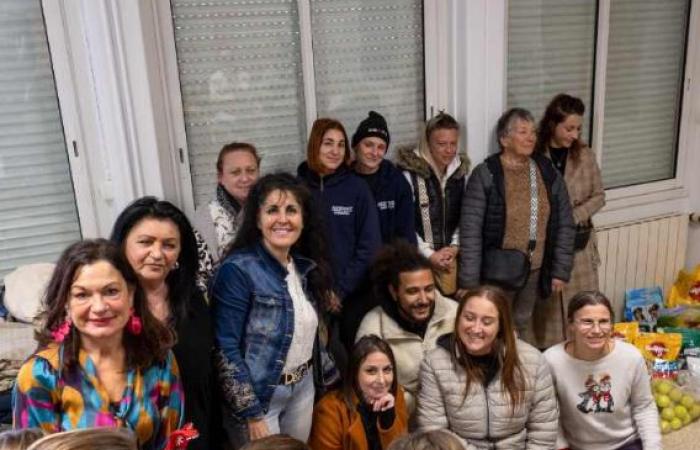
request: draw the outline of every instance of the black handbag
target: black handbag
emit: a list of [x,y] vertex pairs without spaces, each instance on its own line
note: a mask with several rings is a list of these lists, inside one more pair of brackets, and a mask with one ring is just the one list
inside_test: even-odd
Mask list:
[[583,250],[587,245],[590,239],[593,228],[592,224],[589,222],[586,223],[578,224],[575,229],[574,250],[577,251]]
[[483,282],[495,285],[507,290],[517,291],[523,288],[527,281],[530,271],[531,264],[529,256],[527,254],[515,249],[504,249],[492,248],[487,250],[483,253],[481,278]]
[[531,255],[536,246],[537,226],[538,196],[536,170],[536,164],[531,158],[529,162],[530,168],[529,172],[530,186],[530,212],[529,231],[528,254],[516,249],[487,248],[482,255],[481,272],[482,282],[493,284],[509,291],[518,291],[524,287],[529,277],[531,266]]

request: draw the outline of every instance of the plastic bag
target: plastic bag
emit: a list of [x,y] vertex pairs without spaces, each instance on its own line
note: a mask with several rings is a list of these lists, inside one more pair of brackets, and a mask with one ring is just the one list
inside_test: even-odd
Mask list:
[[682,342],[682,336],[677,333],[640,333],[635,340],[635,345],[640,351],[644,357],[650,369],[652,378],[676,379],[682,362],[677,359],[680,353]]
[[683,305],[672,308],[661,310],[657,323],[657,327],[699,328],[700,328],[700,305]]
[[668,307],[673,307],[683,305],[700,305],[700,265],[697,265],[692,271],[688,272],[684,270],[679,271],[678,276],[669,293],[669,297],[667,303]]
[[628,321],[635,321],[639,323],[641,331],[654,331],[659,314],[664,305],[662,291],[659,286],[645,288],[629,289],[625,291],[625,319]]
[[613,332],[612,336],[615,338],[620,339],[633,345],[639,333],[639,324],[636,322],[620,322],[614,324]]

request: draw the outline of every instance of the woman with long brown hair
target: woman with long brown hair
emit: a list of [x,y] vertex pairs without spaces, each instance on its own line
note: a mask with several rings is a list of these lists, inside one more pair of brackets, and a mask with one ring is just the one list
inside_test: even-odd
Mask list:
[[359,339],[352,351],[347,372],[341,389],[332,391],[325,395],[314,408],[314,419],[309,443],[313,450],[385,450],[398,437],[406,433],[407,429],[408,415],[402,389],[398,383],[396,375],[396,364],[393,353],[388,343],[375,335],[368,335]]
[[60,257],[46,291],[44,322],[37,335],[39,348],[21,367],[13,393],[14,428],[38,427],[50,433],[96,427],[128,428],[134,431],[141,450],[164,450],[170,434],[182,424],[184,399],[177,362],[171,350],[174,340],[174,334],[151,313],[135,272],[117,245],[102,239],[78,242],[68,247]]
[[420,431],[447,428],[461,438],[468,448],[495,444],[496,448],[550,449],[554,447],[557,433],[558,415],[555,394],[549,369],[542,355],[533,347],[515,337],[510,311],[505,294],[497,287],[483,286],[466,292],[459,303],[455,323],[455,331],[438,339],[438,346],[426,356],[421,365],[420,384],[416,421]]
[[533,316],[541,319],[542,325],[534,329],[534,338],[538,348],[545,348],[560,342],[566,338],[566,301],[582,290],[597,290],[599,258],[592,218],[605,204],[605,194],[595,154],[586,144],[581,137],[581,129],[585,107],[581,99],[565,94],[558,94],[551,100],[539,124],[535,152],[550,158],[566,184],[576,229],[573,266],[569,282],[562,287],[561,295],[555,295],[549,302],[540,302]]

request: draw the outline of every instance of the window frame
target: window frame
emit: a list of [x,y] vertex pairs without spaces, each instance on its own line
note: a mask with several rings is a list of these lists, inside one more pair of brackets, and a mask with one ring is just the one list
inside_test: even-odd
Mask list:
[[49,0],[41,0],[40,6],[42,11],[52,67],[57,98],[64,135],[64,141],[76,205],[78,220],[82,238],[99,236],[99,217],[93,201],[94,197],[90,180],[90,170],[85,150],[87,148],[85,136],[85,130],[90,128],[88,124],[81,123],[79,99],[77,95],[78,74],[73,71],[73,56],[71,52],[67,34],[69,28],[66,24],[67,6],[62,3]]
[[[696,1],[690,0],[690,9],[686,42],[682,103],[679,109],[680,117],[675,156],[676,160],[676,170],[673,178],[627,186],[606,189],[606,204],[602,211],[595,216],[595,225],[602,226],[660,216],[689,210],[689,194],[687,188],[690,174],[685,163],[692,148],[692,116],[698,113],[692,108],[698,94],[691,89],[691,82],[695,64],[700,55],[700,26],[700,12]],[[603,148],[602,143],[604,122],[605,90],[609,33],[610,4],[611,0],[598,0],[593,95],[593,112],[591,122],[592,129],[591,148],[594,149],[599,166],[601,165]],[[505,4],[505,43],[504,52],[505,66],[503,91],[507,93],[507,44],[508,22],[508,2],[513,0],[503,0]],[[503,109],[507,108],[504,95]]]
[[[188,215],[192,216],[195,210],[192,176],[189,160],[189,151],[185,129],[185,120],[181,93],[171,5],[170,0],[160,0],[155,2],[155,22],[156,32],[162,45],[162,61],[164,68],[168,101],[172,112],[171,126],[174,131],[174,137],[179,153],[178,175],[177,180],[183,195],[183,208]],[[449,11],[444,0],[423,0],[424,66],[424,109],[426,118],[430,118],[430,112],[446,108],[448,95],[446,80],[448,76],[448,36],[445,25],[449,17]],[[310,130],[317,115],[316,89],[312,40],[311,15],[311,0],[297,0],[300,32],[300,42],[306,127]]]

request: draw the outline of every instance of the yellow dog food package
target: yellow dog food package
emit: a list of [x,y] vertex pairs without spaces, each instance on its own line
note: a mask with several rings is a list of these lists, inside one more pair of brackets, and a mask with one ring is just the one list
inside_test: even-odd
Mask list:
[[682,363],[678,359],[680,353],[682,341],[682,335],[678,333],[640,333],[635,340],[634,344],[641,352],[647,362],[652,378],[657,379],[676,379]]
[[638,336],[639,332],[639,322],[620,322],[614,324],[613,332],[612,336],[615,338],[620,339],[630,344],[634,345],[635,341]]
[[641,352],[647,361],[654,361],[658,359],[669,361],[673,361],[677,360],[680,353],[682,342],[682,335],[679,333],[640,333],[635,340],[634,344]]
[[682,305],[700,305],[700,265],[698,265],[690,272],[683,270],[680,271],[676,280],[671,288],[667,302],[667,306],[671,308]]

